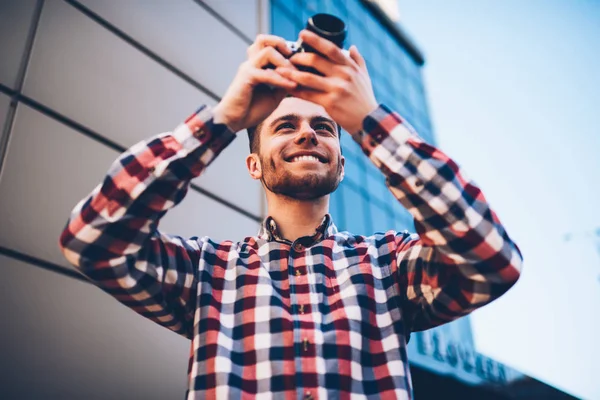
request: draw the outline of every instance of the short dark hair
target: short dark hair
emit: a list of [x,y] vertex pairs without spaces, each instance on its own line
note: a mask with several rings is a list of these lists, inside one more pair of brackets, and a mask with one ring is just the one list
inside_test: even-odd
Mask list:
[[[257,125],[252,127],[248,127],[247,130],[249,142],[249,148],[251,153],[257,153],[258,155],[258,151],[260,147],[260,131],[262,127],[263,122],[261,122],[261,123]],[[258,135],[256,134],[258,131]]]
[[[247,130],[249,142],[249,149],[251,153],[259,154],[260,144],[260,132],[262,128],[264,121],[253,127],[248,127]],[[340,125],[336,123],[337,129],[338,138],[341,138],[341,129],[342,129]]]

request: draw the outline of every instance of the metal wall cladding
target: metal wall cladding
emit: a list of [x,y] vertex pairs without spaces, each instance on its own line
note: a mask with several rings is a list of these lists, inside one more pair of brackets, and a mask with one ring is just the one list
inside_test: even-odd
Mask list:
[[[153,2],[146,8],[139,1],[117,2],[89,2],[101,7],[102,17],[112,18],[123,27],[115,25],[159,59],[175,67],[180,76],[66,2],[46,2],[43,11],[23,91],[28,96],[124,147],[128,147],[141,140],[162,132],[172,130],[202,104],[214,105],[217,100],[213,96],[225,90],[239,64],[245,57],[246,44],[201,7],[190,1],[179,1],[171,3]],[[242,132],[234,141],[195,183],[222,198],[255,215],[260,215],[260,185],[249,177],[244,160],[248,153],[247,136]],[[209,88],[205,92],[194,84]]]
[[[246,48],[258,29],[258,1],[199,3],[191,0],[157,1],[97,1],[0,1],[0,82],[4,87],[0,93],[0,126],[9,126],[6,154],[0,175],[0,291],[0,314],[7,326],[0,333],[0,370],[4,371],[0,392],[8,398],[116,398],[179,399],[185,394],[189,341],[141,317],[89,283],[57,272],[71,267],[59,251],[58,240],[73,207],[100,182],[122,149],[159,133],[172,130],[203,104],[214,105],[224,92],[246,54]],[[227,202],[258,218],[261,214],[261,186],[249,178],[244,161],[248,151],[247,137],[243,132],[195,182],[212,197],[191,188],[182,202],[167,213],[158,226],[161,231],[186,237],[206,235],[216,240],[240,240],[259,231],[257,220],[234,209]],[[23,86],[15,114],[9,114],[10,92]],[[24,82],[18,82],[23,61],[29,57]],[[28,34],[36,32],[30,53],[27,44]],[[42,6],[38,24],[35,17],[37,6]]]

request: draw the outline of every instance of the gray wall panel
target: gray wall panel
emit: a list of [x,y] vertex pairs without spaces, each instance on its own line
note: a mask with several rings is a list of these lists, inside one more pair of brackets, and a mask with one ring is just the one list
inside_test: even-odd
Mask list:
[[[192,0],[149,1],[145,0],[102,0],[83,0],[81,3],[190,76],[220,96],[224,94],[240,63],[245,59],[247,44],[224,25]],[[235,19],[256,20],[256,8],[249,7],[252,1],[244,1],[243,10],[238,10]],[[230,1],[221,1],[222,4]]]
[[[117,158],[118,153],[26,106],[20,105],[17,112],[13,132],[0,187],[0,245],[61,265],[70,266],[59,251],[58,240],[72,209],[80,199],[87,195],[103,178],[110,165]],[[229,239],[238,240],[257,233],[259,224],[190,189],[184,200],[162,219],[159,228],[166,232],[183,236],[209,236],[217,240]]]
[[0,0],[0,48],[2,60],[0,63],[0,82],[12,88],[15,88],[18,70],[22,60],[27,38],[30,28],[36,0]]
[[[209,97],[64,2],[46,2],[41,19],[38,34],[24,88],[25,94],[126,147],[159,132],[171,130],[202,104],[214,104]],[[243,133],[225,151],[201,179],[194,181],[199,185],[256,215],[260,215],[260,185],[249,178],[244,161],[248,151],[247,137]],[[193,4],[194,10],[201,9],[199,5]]]
[[90,284],[65,277],[7,257],[0,255],[0,316],[4,322],[0,334],[0,373],[0,391],[2,399],[88,399],[92,400],[119,399],[183,399],[186,388],[186,372],[190,341],[142,317],[119,303],[107,294]]
[[5,124],[8,111],[10,104],[10,97],[2,93],[0,93],[0,133],[1,135]]
[[259,0],[201,0],[217,13],[225,18],[248,38],[253,40],[259,32]]

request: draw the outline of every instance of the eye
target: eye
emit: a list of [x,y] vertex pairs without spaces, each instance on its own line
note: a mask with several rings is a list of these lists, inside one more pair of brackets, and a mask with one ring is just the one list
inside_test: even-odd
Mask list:
[[333,133],[333,129],[329,124],[323,123],[319,123],[315,125],[314,129],[317,131],[325,130],[329,132],[329,133]]
[[284,122],[276,127],[276,131],[278,131],[284,129],[293,129],[296,127],[290,122]]

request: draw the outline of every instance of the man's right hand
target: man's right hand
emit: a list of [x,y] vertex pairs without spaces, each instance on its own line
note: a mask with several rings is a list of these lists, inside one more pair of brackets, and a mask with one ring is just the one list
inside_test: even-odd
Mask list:
[[296,69],[286,57],[290,56],[291,52],[284,39],[276,36],[260,34],[252,45],[247,50],[248,59],[241,64],[235,77],[222,99],[213,109],[215,123],[226,123],[229,128],[235,132],[258,124],[274,111],[289,90],[295,89],[297,84],[281,75],[273,69],[262,69],[268,65]]

